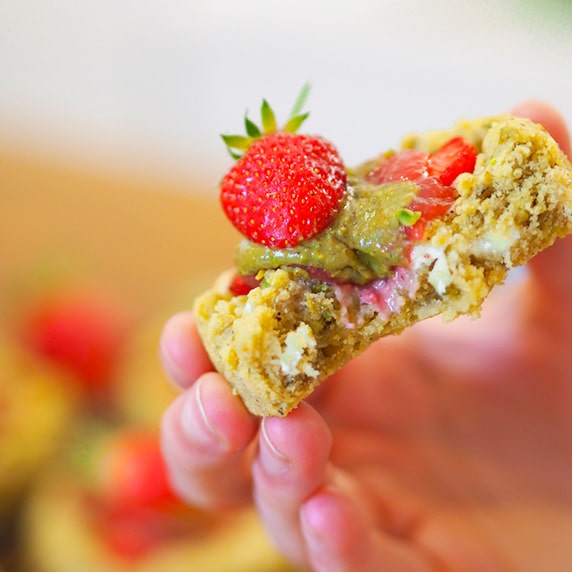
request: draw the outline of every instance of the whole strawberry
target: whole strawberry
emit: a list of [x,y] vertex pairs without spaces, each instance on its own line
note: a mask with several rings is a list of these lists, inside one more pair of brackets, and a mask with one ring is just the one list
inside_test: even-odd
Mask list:
[[[273,248],[293,247],[302,241],[310,239],[325,229],[332,221],[341,207],[346,191],[346,172],[343,163],[334,145],[320,136],[297,134],[297,130],[308,115],[299,113],[308,91],[304,89],[284,127],[278,131],[274,114],[267,102],[263,101],[261,111],[262,131],[246,116],[245,121],[247,136],[224,135],[223,139],[234,157],[239,159],[222,179],[220,199],[223,209],[234,226],[251,241]],[[239,150],[245,154],[237,154],[233,149]]]

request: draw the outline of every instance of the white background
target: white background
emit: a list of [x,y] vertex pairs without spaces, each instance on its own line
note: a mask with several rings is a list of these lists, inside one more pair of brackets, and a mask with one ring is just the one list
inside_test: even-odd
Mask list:
[[555,104],[572,123],[572,1],[568,0],[264,0],[3,0],[0,4],[0,137],[14,145],[25,145],[78,162],[91,162],[129,171],[156,171],[189,178],[214,180],[230,162],[218,134],[239,131],[247,108],[254,119],[262,97],[268,98],[281,118],[285,118],[302,83],[310,81],[313,87],[308,106],[312,113],[304,130],[321,133],[334,141],[350,165],[392,146],[408,131],[449,126],[457,118],[499,113],[525,98],[541,98]]

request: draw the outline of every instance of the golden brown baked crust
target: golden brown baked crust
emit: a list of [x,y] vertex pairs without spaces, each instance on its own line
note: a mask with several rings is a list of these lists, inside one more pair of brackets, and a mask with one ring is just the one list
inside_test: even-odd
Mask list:
[[526,262],[557,239],[572,232],[572,166],[559,147],[542,127],[526,119],[501,116],[473,121],[461,121],[453,129],[407,137],[402,147],[433,151],[454,135],[460,135],[472,142],[479,153],[474,173],[460,175],[454,183],[459,195],[450,213],[430,225],[423,240],[413,248],[411,269],[400,269],[384,283],[385,310],[365,302],[355,289],[344,289],[319,282],[302,269],[284,268],[264,272],[262,285],[241,296],[233,296],[228,289],[230,277],[224,274],[214,288],[197,299],[194,308],[200,333],[213,364],[227,379],[252,413],[263,416],[287,414],[323,380],[382,336],[397,333],[420,320],[442,313],[447,321],[463,314],[476,316],[492,287],[503,282],[509,270]]

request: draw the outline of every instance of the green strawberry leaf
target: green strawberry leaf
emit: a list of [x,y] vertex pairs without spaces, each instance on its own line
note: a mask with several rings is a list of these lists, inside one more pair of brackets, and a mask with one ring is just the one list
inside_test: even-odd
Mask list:
[[227,147],[227,149],[230,155],[233,159],[237,160],[243,157],[244,155],[244,153],[238,152],[233,151],[231,148]]
[[[274,112],[266,99],[263,99],[260,112],[262,127],[260,127],[248,117],[248,112],[245,113],[244,120],[246,135],[221,135],[229,153],[234,159],[238,159],[242,157],[255,140],[259,139],[265,135],[276,132],[278,128],[276,117]],[[302,113],[301,110],[305,104],[311,88],[310,84],[306,83],[302,88],[298,96],[287,121],[281,131],[288,133],[295,133],[309,116],[308,112]]]
[[309,115],[309,112],[297,115],[291,117],[287,122],[282,129],[284,132],[291,133],[295,133],[306,119]]
[[244,119],[246,132],[248,136],[254,139],[261,137],[261,132],[258,126],[245,115]]
[[272,109],[266,100],[267,99],[263,99],[261,110],[261,120],[264,134],[274,133],[277,129],[277,125],[275,115]]
[[235,159],[241,158],[245,151],[249,148],[252,143],[253,139],[250,137],[239,135],[229,135],[221,134],[221,138],[222,138],[225,144],[230,155]]
[[297,98],[289,116],[290,118],[294,118],[296,116],[300,115],[303,108],[309,95],[311,89],[311,85],[308,81],[308,83],[304,84]]
[[227,135],[223,134],[221,136],[227,147],[236,149],[244,151],[248,149],[252,142],[251,138],[241,135]]

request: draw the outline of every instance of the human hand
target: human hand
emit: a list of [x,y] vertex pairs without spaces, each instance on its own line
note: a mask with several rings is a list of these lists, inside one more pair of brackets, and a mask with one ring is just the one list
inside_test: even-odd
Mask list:
[[[320,386],[309,401],[284,418],[252,418],[221,376],[215,373],[202,346],[191,313],[178,314],[167,323],[162,338],[162,355],[168,375],[185,390],[165,414],[163,426],[164,450],[175,487],[188,502],[213,509],[254,503],[274,542],[292,561],[319,571],[444,571],[563,571],[572,561],[572,388],[572,295],[572,238],[566,238],[540,255],[488,299],[478,322],[463,317],[445,326],[439,318],[422,322],[395,337],[384,338]],[[564,122],[552,108],[531,101],[513,110],[544,124],[568,154],[571,146]]]

